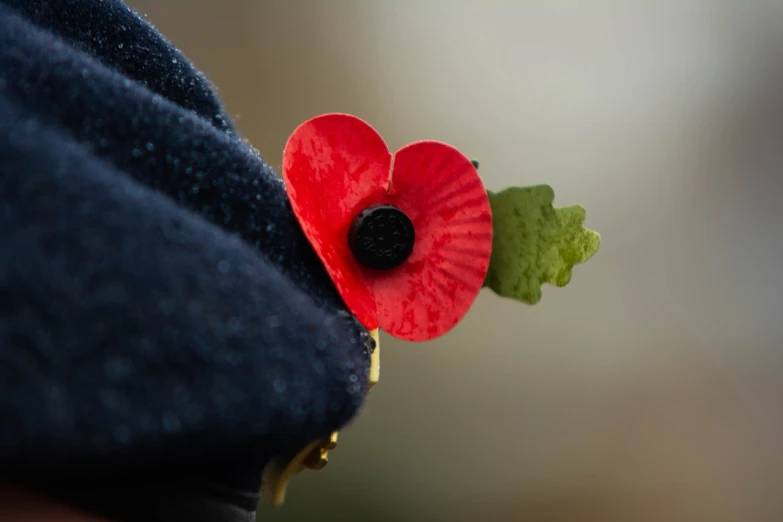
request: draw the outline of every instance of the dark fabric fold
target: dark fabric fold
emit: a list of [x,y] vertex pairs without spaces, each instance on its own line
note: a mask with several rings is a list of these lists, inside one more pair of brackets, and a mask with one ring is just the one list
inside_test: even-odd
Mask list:
[[364,395],[372,340],[346,309],[295,220],[279,178],[234,131],[209,83],[155,30],[119,1],[0,1],[0,291],[0,476],[16,477],[52,493],[81,490],[97,480],[111,490],[113,478],[131,473],[165,478],[166,484],[180,484],[178,496],[195,490],[193,476],[241,492],[257,490],[261,468],[274,455],[342,427],[358,412]]

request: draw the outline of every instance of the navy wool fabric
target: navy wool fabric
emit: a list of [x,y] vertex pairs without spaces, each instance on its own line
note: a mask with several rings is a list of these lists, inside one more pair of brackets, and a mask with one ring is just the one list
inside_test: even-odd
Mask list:
[[257,488],[261,470],[270,457],[345,425],[356,413],[364,397],[372,340],[346,309],[293,216],[280,179],[236,133],[206,79],[156,31],[120,1],[0,0],[0,383],[0,477],[61,477],[73,484],[72,476],[109,478],[157,468],[156,475],[204,476],[235,488]]

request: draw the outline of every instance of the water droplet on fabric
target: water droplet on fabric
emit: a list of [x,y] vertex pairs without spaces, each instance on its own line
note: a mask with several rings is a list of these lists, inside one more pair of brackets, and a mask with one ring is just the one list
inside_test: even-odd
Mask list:
[[282,322],[281,318],[279,316],[275,315],[270,315],[266,320],[267,327],[271,329],[278,328],[281,326]]
[[104,370],[109,378],[109,379],[117,381],[129,377],[133,372],[133,365],[129,359],[121,356],[112,356],[105,361],[104,366]]
[[240,364],[242,362],[243,358],[242,353],[236,350],[233,350],[228,353],[227,358],[228,362],[232,365],[236,366]]
[[126,444],[130,442],[131,438],[131,434],[129,428],[123,425],[114,427],[112,431],[114,437],[118,442],[122,444]]
[[174,433],[179,431],[181,427],[181,423],[177,416],[173,413],[166,413],[163,418],[163,424],[164,430],[170,433]]

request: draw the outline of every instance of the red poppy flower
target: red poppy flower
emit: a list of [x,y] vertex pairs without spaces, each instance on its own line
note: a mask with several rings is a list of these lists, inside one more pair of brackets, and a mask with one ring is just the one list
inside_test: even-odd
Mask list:
[[327,114],[308,120],[296,129],[286,144],[283,159],[283,176],[293,209],[306,235],[325,266],[347,306],[367,329],[381,328],[396,337],[411,341],[424,341],[440,336],[456,325],[473,303],[483,284],[488,268],[492,245],[492,218],[487,194],[476,169],[468,158],[450,145],[433,141],[415,142],[392,154],[381,136],[368,124],[356,117],[344,114]]

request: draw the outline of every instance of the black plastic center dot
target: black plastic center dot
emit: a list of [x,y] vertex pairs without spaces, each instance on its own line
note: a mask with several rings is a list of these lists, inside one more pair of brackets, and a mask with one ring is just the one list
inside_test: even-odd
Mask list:
[[366,267],[379,270],[386,270],[394,268],[402,264],[409,256],[413,250],[415,235],[413,224],[406,214],[399,209],[390,205],[373,205],[362,211],[354,220],[351,227],[348,240],[352,253],[359,262]]

